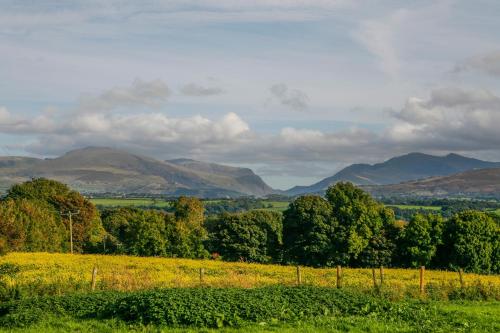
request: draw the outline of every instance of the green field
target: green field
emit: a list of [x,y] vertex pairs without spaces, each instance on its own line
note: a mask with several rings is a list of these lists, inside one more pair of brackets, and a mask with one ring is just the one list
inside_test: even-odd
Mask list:
[[442,207],[438,206],[428,206],[410,205],[387,205],[387,207],[395,207],[400,209],[417,210],[421,209],[423,210],[427,210],[440,211]]
[[160,208],[171,207],[171,201],[167,201],[159,199],[145,198],[91,198],[90,201],[94,204],[98,206],[111,207],[153,207]]
[[289,202],[275,201],[268,201],[264,200],[263,203],[267,205],[272,205],[272,207],[265,208],[261,208],[264,210],[283,211],[287,209],[289,204]]
[[[91,198],[90,201],[94,204],[98,206],[109,207],[149,207],[161,209],[162,208],[168,208],[172,206],[172,201],[162,200],[163,199],[141,198]],[[272,201],[262,200],[262,203],[266,206],[271,206],[261,209],[268,210],[279,211],[283,211],[289,206],[289,202],[276,201]],[[206,204],[217,204],[223,200],[204,200],[203,202]]]

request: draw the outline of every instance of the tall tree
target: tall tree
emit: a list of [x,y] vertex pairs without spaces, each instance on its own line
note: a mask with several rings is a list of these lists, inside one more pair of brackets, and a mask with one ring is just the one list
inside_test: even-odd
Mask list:
[[425,214],[416,213],[411,219],[407,226],[403,229],[399,243],[402,260],[401,264],[412,267],[425,266],[430,266],[436,254],[437,249],[442,243],[442,235],[444,224],[444,219],[439,215],[431,214],[423,215]]
[[307,195],[295,199],[284,213],[283,230],[283,238],[285,253],[285,260],[292,263],[296,263],[313,266],[330,266],[336,264],[337,260],[332,250],[332,241],[335,236],[336,222],[331,216],[331,206],[326,200],[319,196],[313,195]]
[[172,256],[176,256],[190,258],[204,258],[209,256],[208,251],[205,249],[204,244],[208,237],[206,229],[204,227],[204,209],[203,204],[199,199],[192,197],[179,197],[174,204],[174,217],[166,216],[166,236],[169,242],[170,246],[167,252]]
[[393,211],[381,204],[377,202],[367,193],[358,188],[351,183],[343,183],[341,182],[329,187],[326,193],[326,197],[331,206],[332,212],[332,216],[337,226],[335,233],[334,245],[336,261],[340,264],[358,266],[377,266],[383,264],[389,264],[394,245],[392,240],[388,238],[390,229],[394,228],[395,219]]
[[209,229],[210,251],[219,253],[223,259],[231,261],[242,261],[266,263],[274,261],[280,261],[280,257],[282,242],[282,217],[281,213],[269,211],[262,211],[250,211],[242,213],[224,213],[211,221]]
[[499,273],[499,263],[498,250],[500,246],[500,227],[488,214],[478,211],[468,210],[455,214],[452,218],[447,221],[443,237],[443,245],[438,249],[442,265],[455,269],[462,268],[467,271],[479,273]]

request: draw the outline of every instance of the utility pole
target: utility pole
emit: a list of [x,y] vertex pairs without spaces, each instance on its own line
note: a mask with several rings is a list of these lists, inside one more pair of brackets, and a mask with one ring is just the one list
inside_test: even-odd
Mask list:
[[60,212],[61,216],[68,216],[69,218],[70,239],[70,251],[72,255],[73,253],[73,228],[72,217],[75,215],[77,215],[81,212],[78,210],[74,212],[73,212],[69,210],[67,212],[63,212],[63,211]]

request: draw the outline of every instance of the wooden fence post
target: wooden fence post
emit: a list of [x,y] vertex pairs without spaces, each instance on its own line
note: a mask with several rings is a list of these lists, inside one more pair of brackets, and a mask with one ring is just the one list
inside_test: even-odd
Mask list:
[[96,286],[97,269],[97,268],[98,267],[94,266],[92,273],[91,290],[94,291]]
[[337,285],[336,285],[339,290],[342,286],[342,268],[339,264],[337,267],[337,272],[336,270],[337,274]]
[[420,269],[420,292],[422,295],[425,291],[425,283],[424,278],[425,270],[425,266],[421,266]]
[[199,274],[200,284],[202,285],[204,282],[204,276],[205,270],[204,268],[200,268],[199,270]]
[[299,287],[302,283],[302,278],[300,266],[297,265],[296,270],[297,280],[297,284]]
[[372,277],[374,288],[374,289],[378,289],[378,286],[376,278],[376,272],[375,268],[372,268]]
[[463,271],[463,270],[461,267],[459,270],[459,274],[460,284],[461,288],[464,288],[465,284],[464,286]]
[[384,282],[384,267],[382,266],[380,266],[380,285],[382,286]]

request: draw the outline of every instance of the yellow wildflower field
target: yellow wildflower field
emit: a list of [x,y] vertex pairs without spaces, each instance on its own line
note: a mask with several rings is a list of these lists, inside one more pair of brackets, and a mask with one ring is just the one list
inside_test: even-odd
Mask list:
[[[232,263],[219,261],[109,255],[82,255],[38,253],[10,253],[0,258],[0,265],[10,264],[20,268],[16,274],[6,274],[0,278],[10,287],[20,286],[35,293],[54,294],[90,290],[93,268],[97,267],[96,290],[117,290],[126,291],[166,287],[194,287],[199,285],[214,287],[242,287],[247,288],[274,285],[297,285],[297,268],[292,266],[253,264],[247,263]],[[385,268],[383,289],[401,295],[419,295],[419,269],[389,269]],[[342,287],[362,290],[374,289],[372,269],[342,268]],[[302,284],[336,287],[336,268],[319,268],[300,267]],[[426,289],[447,290],[460,287],[459,273],[449,271],[425,270]],[[466,287],[479,284],[490,288],[500,289],[500,275],[463,274],[463,280]],[[380,283],[380,271],[376,269],[376,282]],[[202,281],[200,279],[200,269],[204,270]]]

